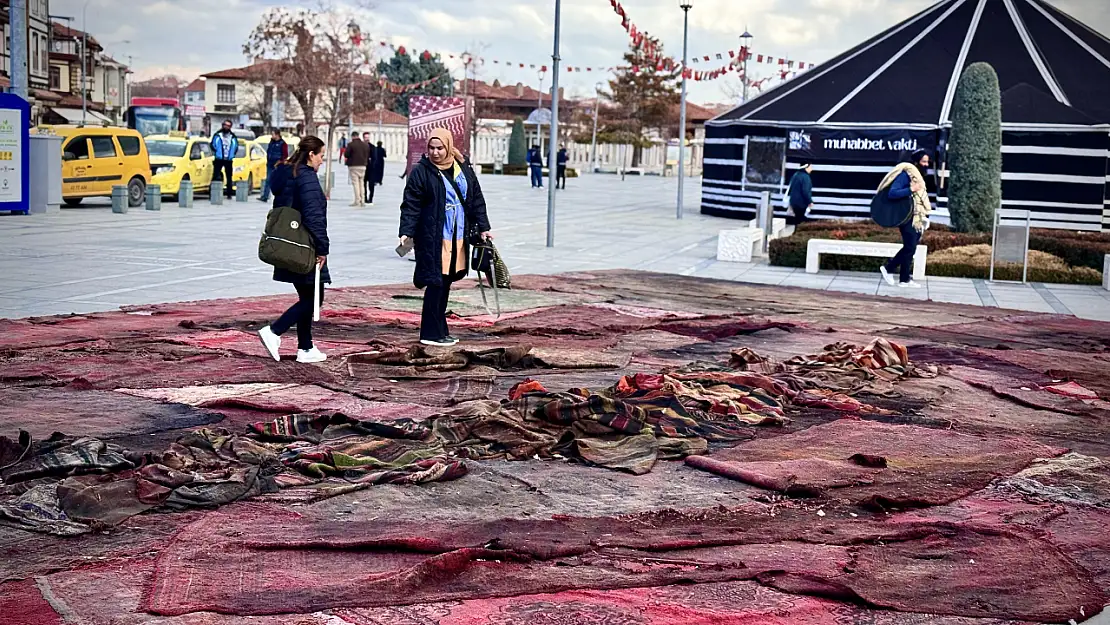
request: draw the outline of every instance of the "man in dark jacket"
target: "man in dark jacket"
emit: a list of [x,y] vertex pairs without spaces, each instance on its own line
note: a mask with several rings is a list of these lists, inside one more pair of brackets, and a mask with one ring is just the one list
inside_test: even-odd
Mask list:
[[279,130],[275,128],[272,132],[270,141],[267,147],[267,171],[266,180],[264,181],[262,193],[259,199],[263,202],[268,202],[270,197],[271,189],[271,179],[273,175],[275,167],[281,162],[288,158],[288,145],[283,139]]
[[374,186],[383,185],[385,161],[387,154],[383,146],[383,142],[379,141],[376,146],[371,147],[373,156],[370,164],[370,168],[367,175],[368,201],[371,206],[373,205],[374,193]]
[[542,175],[543,159],[538,145],[533,144],[532,148],[527,152],[527,160],[530,170],[532,188],[543,188]]
[[812,173],[812,164],[803,164],[791,179],[787,194],[789,207],[792,213],[787,219],[788,224],[795,225],[803,223],[806,219],[806,213],[813,205],[811,171]]
[[561,188],[565,190],[566,180],[566,173],[568,158],[567,152],[565,145],[561,145],[557,155],[557,175],[556,184],[558,189],[561,182]]
[[345,152],[349,175],[354,195],[354,200],[351,205],[357,207],[365,206],[366,202],[365,189],[365,177],[370,155],[370,146],[363,142],[357,132],[352,134],[351,140],[348,144]]
[[233,181],[233,162],[239,147],[239,140],[232,131],[232,124],[231,120],[225,120],[220,130],[213,137],[210,144],[214,154],[214,175],[213,180],[223,180],[225,197],[230,198],[234,196]]

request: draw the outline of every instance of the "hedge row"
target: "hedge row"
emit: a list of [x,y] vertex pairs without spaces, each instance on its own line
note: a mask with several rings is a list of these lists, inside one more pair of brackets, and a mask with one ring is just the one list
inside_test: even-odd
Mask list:
[[[1033,282],[1065,284],[1101,285],[1101,272],[1085,267],[1072,267],[1065,270],[1029,267],[1026,280]],[[962,264],[936,263],[928,262],[926,274],[935,276],[989,279],[989,268],[975,265]],[[995,265],[994,280],[1020,281],[1022,277],[1022,268],[1020,264]]]
[[[768,248],[771,265],[805,267],[808,240],[814,238],[899,243],[901,239],[898,230],[883,228],[871,222],[814,221],[802,224],[792,236],[773,240]],[[1033,229],[1030,234],[1030,249],[1045,252],[1059,257],[1072,267],[1084,267],[1101,271],[1105,255],[1110,253],[1110,233],[1088,233],[1061,230]],[[924,235],[922,242],[932,253],[954,247],[991,243],[991,235],[957,233],[942,225],[933,225]],[[877,271],[882,260],[868,257],[821,255],[821,269],[847,271]],[[933,275],[949,275],[934,272],[930,263],[926,272]]]

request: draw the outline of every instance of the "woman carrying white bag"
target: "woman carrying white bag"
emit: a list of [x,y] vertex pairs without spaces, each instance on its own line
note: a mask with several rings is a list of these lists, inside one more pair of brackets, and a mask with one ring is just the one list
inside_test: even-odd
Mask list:
[[324,143],[318,137],[308,136],[301,139],[297,151],[274,169],[270,188],[275,193],[274,207],[290,206],[300,212],[303,227],[311,236],[316,258],[314,271],[302,274],[275,266],[273,280],[293,284],[300,299],[276,321],[259,331],[259,337],[270,355],[276,360],[280,360],[281,336],[293,326],[297,326],[298,345],[297,362],[314,363],[325,361],[327,356],[314,345],[312,337],[312,323],[320,318],[319,310],[323,300],[323,284],[331,282],[326,260],[330,244],[327,232],[327,201],[316,173],[324,160]]

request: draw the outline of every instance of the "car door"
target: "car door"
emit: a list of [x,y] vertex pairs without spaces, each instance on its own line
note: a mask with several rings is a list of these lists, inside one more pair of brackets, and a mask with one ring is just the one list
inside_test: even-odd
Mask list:
[[127,181],[123,180],[125,167],[122,156],[119,152],[112,136],[90,136],[90,141],[95,172],[95,179],[92,183],[92,194],[100,196],[110,196],[113,185],[127,184]]
[[254,179],[258,188],[261,189],[264,180],[266,176],[266,151],[257,144],[253,144],[251,150],[251,166],[254,173]]
[[189,157],[195,189],[203,188],[209,186],[211,182],[213,167],[210,159],[205,157],[201,142],[194,142],[189,151]]
[[83,197],[92,194],[92,186],[96,175],[94,162],[91,158],[91,149],[89,145],[89,137],[82,135],[78,135],[69,139],[63,146],[63,160],[62,175],[63,179],[62,192],[63,197]]

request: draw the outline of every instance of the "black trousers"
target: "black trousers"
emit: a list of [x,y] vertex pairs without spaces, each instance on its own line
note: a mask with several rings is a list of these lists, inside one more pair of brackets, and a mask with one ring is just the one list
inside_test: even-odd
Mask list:
[[561,188],[565,189],[566,181],[566,173],[567,165],[557,165],[557,178],[556,183],[557,187],[561,184]]
[[372,182],[369,177],[367,177],[366,184],[366,192],[365,201],[368,203],[373,203],[374,199],[375,188],[376,184]]
[[[299,350],[310,350],[313,346],[312,330],[314,307],[313,299],[314,293],[314,284],[293,284],[300,299],[294,304],[276,321],[270,326],[272,331],[279,336],[288,331],[293,325],[297,325],[298,345]],[[320,293],[320,302],[323,303],[324,295],[324,287],[322,283]]]
[[425,288],[422,310],[420,336],[421,340],[440,340],[450,336],[446,318],[449,297],[452,281],[446,276],[442,276],[442,286],[429,286]]
[[214,171],[213,180],[223,180],[224,184],[224,190],[225,196],[229,198],[234,196],[233,179],[233,160],[226,160],[216,159],[214,162]]
[[886,263],[886,270],[891,273],[898,269],[900,282],[909,282],[911,278],[911,270],[915,252],[922,235],[914,229],[912,217],[909,221],[899,226],[903,244],[902,248],[891,260]]

